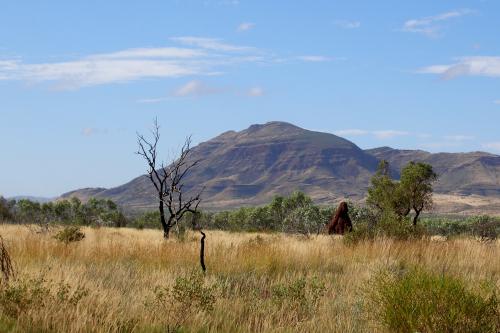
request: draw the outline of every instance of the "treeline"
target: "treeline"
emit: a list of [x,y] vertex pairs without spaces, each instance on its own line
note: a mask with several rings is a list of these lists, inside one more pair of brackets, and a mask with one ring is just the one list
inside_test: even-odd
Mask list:
[[74,197],[69,200],[65,200],[43,203],[35,202],[27,199],[15,200],[10,200],[0,197],[0,221],[15,223],[32,224],[46,226],[52,223],[59,224],[70,224],[88,226],[103,226],[122,227],[126,225],[128,220],[122,212],[116,203],[110,200],[91,198],[85,203]]
[[[234,210],[215,212],[199,212],[195,215],[188,213],[173,231],[175,233],[183,233],[194,224],[208,230],[221,230],[238,232],[280,232],[304,234],[315,234],[323,232],[336,207],[328,207],[315,205],[310,197],[301,192],[296,192],[288,196],[277,196],[267,205],[255,207],[244,207]],[[28,200],[6,200],[0,196],[0,222],[31,224],[46,226],[53,224],[88,226],[130,227],[141,229],[161,229],[159,211],[151,211],[126,216],[112,200],[91,198],[85,204],[76,198],[46,203],[39,203]],[[424,217],[418,229],[412,226],[411,219],[400,220],[382,213],[376,208],[369,206],[361,206],[348,202],[350,216],[354,226],[354,232],[349,237],[365,239],[380,234],[392,237],[405,238],[424,234],[445,236],[470,235],[486,239],[496,239],[500,234],[500,218],[485,216],[455,217]]]
[[[277,196],[267,205],[255,207],[243,207],[235,210],[216,212],[199,212],[195,214],[186,214],[174,232],[182,232],[194,224],[205,229],[217,229],[231,231],[273,231],[310,234],[322,232],[333,212],[333,207],[322,207],[315,205],[310,197],[301,192],[295,192],[289,196]],[[146,228],[160,228],[160,219],[158,210],[127,216],[121,211],[117,204],[110,200],[91,198],[85,204],[76,198],[45,203],[39,203],[24,199],[17,201],[0,198],[0,220],[6,222],[46,225],[51,223],[90,226],[100,226]]]
[[[187,213],[184,219],[173,232],[182,232],[194,224],[205,229],[214,229],[230,231],[243,231],[254,232],[258,231],[271,232],[280,232],[310,234],[320,233],[328,222],[333,212],[334,207],[322,207],[314,204],[311,198],[303,193],[297,191],[288,196],[275,196],[270,203],[266,205],[254,207],[243,207],[233,210],[214,212],[199,212],[195,215]],[[130,220],[129,226],[139,228],[159,228],[159,211],[152,211]]]

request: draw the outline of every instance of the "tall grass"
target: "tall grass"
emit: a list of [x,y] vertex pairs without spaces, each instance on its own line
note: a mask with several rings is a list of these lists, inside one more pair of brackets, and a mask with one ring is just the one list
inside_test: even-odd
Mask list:
[[372,309],[364,290],[380,270],[402,264],[418,267],[432,274],[443,274],[463,282],[469,293],[480,293],[485,283],[495,290],[500,289],[500,241],[486,243],[464,238],[445,241],[418,240],[398,241],[383,238],[347,246],[337,237],[324,236],[306,237],[277,234],[233,233],[213,231],[207,233],[206,252],[207,275],[197,275],[199,268],[199,235],[189,233],[181,240],[172,239],[165,242],[158,230],[144,230],[101,228],[83,228],[85,239],[67,244],[54,240],[53,235],[35,234],[24,226],[2,225],[0,229],[18,273],[15,281],[10,282],[9,288],[17,290],[17,297],[2,292],[0,299],[0,332],[163,332],[168,331],[201,332],[384,332],[391,329],[379,322],[366,320]]

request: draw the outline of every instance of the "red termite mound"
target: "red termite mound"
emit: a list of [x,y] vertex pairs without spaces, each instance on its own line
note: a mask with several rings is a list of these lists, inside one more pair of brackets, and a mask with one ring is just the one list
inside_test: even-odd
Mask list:
[[332,217],[328,226],[328,234],[343,234],[347,231],[352,231],[352,224],[350,218],[348,214],[348,206],[346,202],[341,202],[336,212]]

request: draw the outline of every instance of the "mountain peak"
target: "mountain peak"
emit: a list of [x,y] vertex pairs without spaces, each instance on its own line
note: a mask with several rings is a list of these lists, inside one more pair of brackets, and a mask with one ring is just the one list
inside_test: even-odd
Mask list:
[[249,127],[245,130],[243,132],[251,133],[260,132],[258,131],[273,132],[294,131],[298,131],[302,132],[306,130],[299,127],[290,123],[279,121],[273,121],[263,124],[254,124]]

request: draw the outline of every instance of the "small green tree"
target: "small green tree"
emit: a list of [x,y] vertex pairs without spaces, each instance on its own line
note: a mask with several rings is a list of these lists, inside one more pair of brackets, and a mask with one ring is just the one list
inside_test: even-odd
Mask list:
[[9,220],[13,218],[12,208],[13,208],[15,204],[15,200],[10,200],[10,201],[1,196],[0,197],[0,221]]
[[372,178],[370,187],[368,193],[367,203],[378,210],[381,215],[388,212],[395,215],[400,219],[409,215],[412,210],[414,211],[413,221],[413,225],[416,225],[421,212],[432,207],[432,194],[433,190],[432,185],[437,178],[437,176],[430,164],[419,162],[410,162],[401,170],[401,178],[399,182],[392,179],[389,174],[389,166],[388,161],[381,161],[377,172]]
[[433,171],[433,167],[429,164],[418,162],[410,162],[402,169],[400,182],[399,185],[406,202],[414,210],[415,214],[413,218],[413,225],[416,225],[419,217],[423,210],[432,208],[433,203],[432,198],[433,188],[432,186],[433,182],[437,180],[437,174]]
[[371,206],[375,208],[381,213],[385,211],[393,211],[399,216],[406,216],[410,211],[409,205],[406,201],[401,190],[398,186],[398,183],[391,178],[389,172],[389,163],[383,159],[379,164],[377,172],[371,179],[371,185],[368,189],[368,194],[367,203]]

